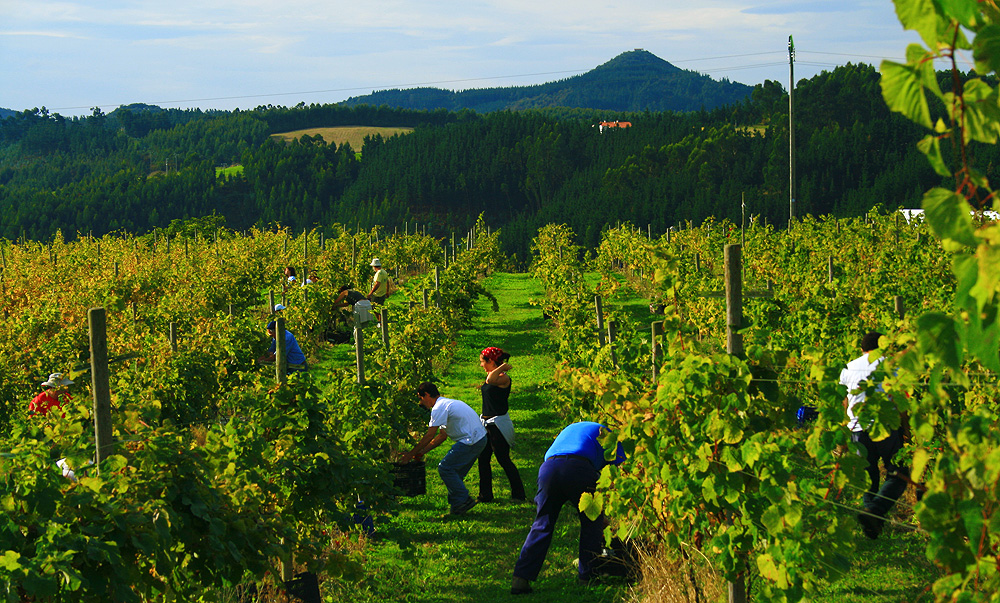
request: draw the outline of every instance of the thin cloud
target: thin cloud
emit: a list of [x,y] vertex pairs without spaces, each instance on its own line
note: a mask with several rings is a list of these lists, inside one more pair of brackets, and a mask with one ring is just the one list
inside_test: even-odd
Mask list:
[[0,36],[20,36],[39,37],[54,38],[77,39],[89,39],[86,37],[59,31],[0,31]]

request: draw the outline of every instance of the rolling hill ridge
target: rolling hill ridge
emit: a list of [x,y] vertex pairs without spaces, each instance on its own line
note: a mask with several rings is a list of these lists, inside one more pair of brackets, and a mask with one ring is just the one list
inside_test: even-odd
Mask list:
[[753,87],[726,80],[718,81],[697,72],[681,69],[645,50],[637,49],[624,53],[585,73],[561,80],[532,86],[472,89],[456,92],[430,87],[382,90],[368,95],[349,98],[341,104],[349,106],[370,105],[420,110],[444,109],[454,111],[469,109],[482,113],[508,109],[516,110],[567,107],[616,111],[676,111],[681,112],[711,109],[741,101],[751,93]]

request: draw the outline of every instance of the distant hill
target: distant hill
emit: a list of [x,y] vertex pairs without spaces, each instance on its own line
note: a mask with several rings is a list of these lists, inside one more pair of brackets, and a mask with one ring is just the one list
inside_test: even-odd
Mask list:
[[0,119],[4,119],[15,115],[19,112],[13,110],[4,108],[0,108]]
[[453,111],[468,109],[483,113],[507,109],[524,109],[558,107],[569,107],[615,111],[676,111],[683,112],[714,108],[740,101],[751,94],[752,87],[726,80],[718,81],[696,72],[681,69],[645,50],[638,49],[623,54],[583,74],[562,80],[533,86],[474,89],[456,92],[434,88],[394,89],[375,92],[369,95],[349,98],[341,104],[353,106],[366,104],[420,110],[448,109]]

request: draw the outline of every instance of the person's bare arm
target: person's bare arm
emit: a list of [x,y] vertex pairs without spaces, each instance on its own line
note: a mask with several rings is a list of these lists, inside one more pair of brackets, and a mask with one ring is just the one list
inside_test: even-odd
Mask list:
[[427,452],[437,447],[446,438],[446,434],[436,426],[434,427],[429,427],[427,431],[412,449],[401,457],[399,462],[405,464],[417,456],[421,456]]
[[509,388],[511,382],[510,377],[506,374],[512,367],[507,362],[497,367],[492,371],[487,374],[486,383],[503,388]]

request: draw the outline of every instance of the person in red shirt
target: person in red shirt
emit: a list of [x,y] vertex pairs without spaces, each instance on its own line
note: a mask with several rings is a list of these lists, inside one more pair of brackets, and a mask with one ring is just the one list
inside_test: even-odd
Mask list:
[[72,398],[65,388],[74,383],[72,380],[63,377],[62,373],[54,373],[49,376],[48,380],[42,383],[44,391],[40,393],[29,403],[28,407],[29,415],[34,415],[36,414],[45,417],[52,408],[61,408],[63,403],[69,402]]

